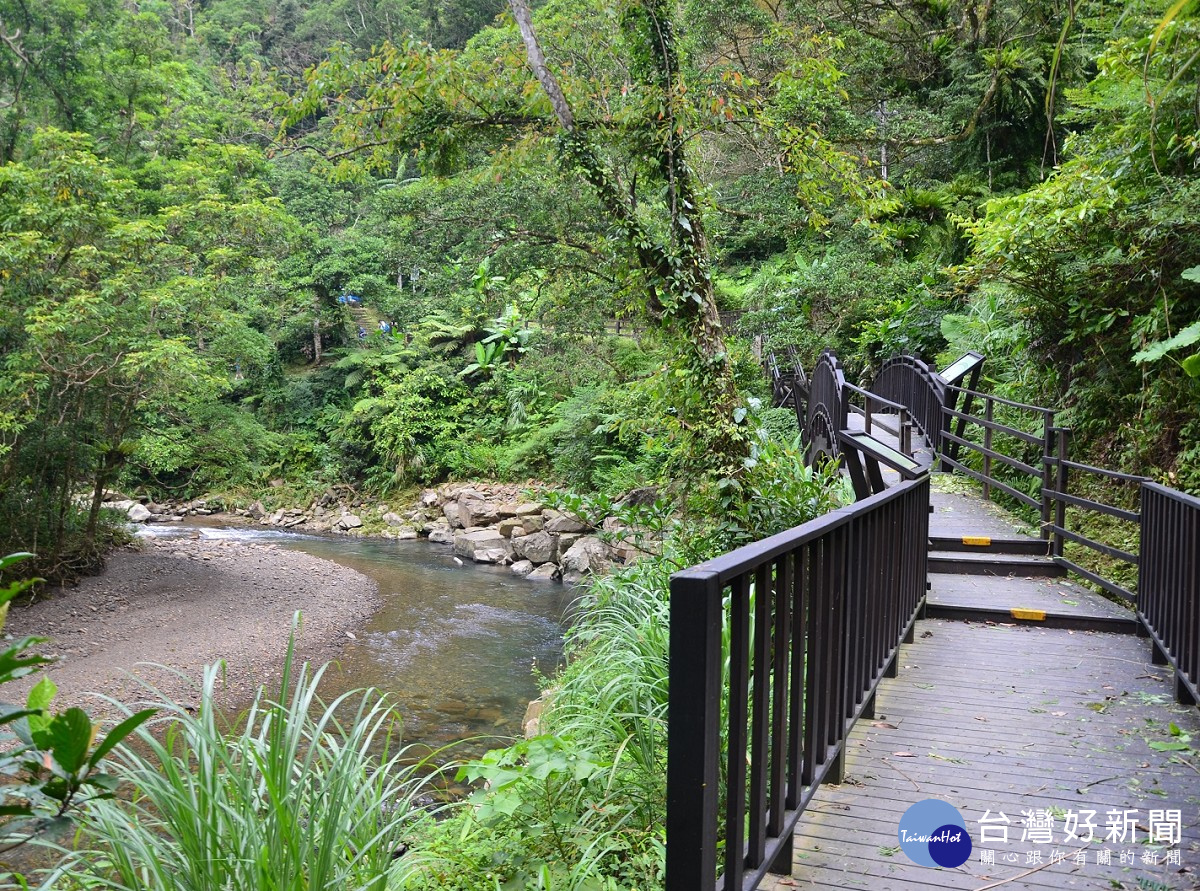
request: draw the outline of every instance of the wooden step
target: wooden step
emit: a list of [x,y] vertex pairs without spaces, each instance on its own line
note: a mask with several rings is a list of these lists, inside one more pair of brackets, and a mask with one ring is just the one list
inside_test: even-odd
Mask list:
[[1029,555],[998,553],[940,552],[931,550],[927,569],[931,573],[1025,577],[1058,577],[1066,574],[1065,569],[1047,558]]
[[964,535],[960,537],[930,536],[930,552],[953,552],[1049,556],[1049,542],[1041,539],[1026,536],[998,537],[982,535]]

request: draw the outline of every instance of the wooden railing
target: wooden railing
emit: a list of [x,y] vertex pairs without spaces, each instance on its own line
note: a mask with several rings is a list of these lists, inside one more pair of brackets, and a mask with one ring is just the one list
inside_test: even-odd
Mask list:
[[1176,698],[1194,704],[1200,701],[1200,537],[1200,499],[1152,482],[1144,482],[1141,496],[1141,543],[1138,582],[1137,611],[1144,633],[1153,640],[1155,664],[1170,664],[1176,673]]
[[[1127,567],[1122,576],[1128,576],[1137,570],[1140,559],[1136,551],[1104,542],[1086,532],[1087,525],[1070,523],[1071,512],[1080,512],[1089,516],[1104,516],[1125,522],[1136,535],[1140,530],[1140,516],[1138,511],[1070,493],[1070,482],[1082,474],[1094,478],[1099,478],[1119,487],[1138,487],[1148,480],[1144,477],[1110,470],[1069,460],[1070,429],[1058,428],[1056,432],[1056,452],[1049,463],[1054,468],[1053,485],[1042,493],[1052,504],[1052,514],[1046,528],[1050,534],[1051,548],[1050,554],[1056,563],[1109,593],[1131,602],[1136,599],[1136,593],[1125,585],[1116,571],[1104,575],[1099,571],[1087,568],[1066,556],[1065,547],[1068,542],[1077,544]],[[1129,501],[1136,502],[1139,494],[1136,489],[1129,494]]]
[[897,356],[886,361],[870,386],[872,392],[896,402],[903,403],[909,410],[911,420],[933,451],[938,451],[941,444],[941,432],[945,418],[943,412],[945,383],[921,360],[911,356]]
[[[1051,508],[1050,492],[1054,485],[1053,460],[1056,454],[1055,410],[1013,401],[948,384],[946,393],[962,395],[963,409],[945,408],[948,422],[942,433],[942,468],[957,471],[981,483],[984,497],[989,498],[993,489],[1003,492],[1014,500],[1039,512],[1041,536],[1048,539]],[[1031,478],[1033,493],[1019,489],[1013,484],[1023,477]],[[980,456],[979,468],[968,465],[962,449]],[[1016,478],[1010,475],[1001,476],[998,467],[1018,472]],[[975,400],[981,404],[980,414],[970,413]],[[960,422],[953,433],[949,431],[952,421]],[[1008,424],[997,419],[1004,414]]]
[[882,677],[896,675],[899,645],[910,637],[926,594],[929,498],[927,474],[791,530],[673,575],[671,582],[666,891],[730,891],[753,888],[767,872],[790,873],[793,827],[820,782],[841,780],[846,736],[857,717],[873,715],[874,692]]

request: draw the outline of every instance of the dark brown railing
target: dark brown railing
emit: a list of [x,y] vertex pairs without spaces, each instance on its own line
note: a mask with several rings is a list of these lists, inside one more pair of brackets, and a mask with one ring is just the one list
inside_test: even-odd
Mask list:
[[944,382],[921,360],[911,356],[897,356],[886,361],[869,388],[874,393],[907,406],[913,421],[934,452],[940,449],[940,436],[943,423]]
[[846,427],[847,411],[845,392],[846,381],[841,362],[831,350],[824,350],[817,361],[811,375],[805,416],[802,425],[810,464],[819,456],[834,456],[838,454],[837,434]]
[[[913,421],[907,406],[902,403],[891,400],[872,391],[844,382],[843,387],[843,396],[847,412],[862,416],[864,432],[871,433],[876,425],[897,439],[899,450],[908,456],[912,456],[912,437]],[[857,397],[863,404],[858,405],[852,400]]]
[[[1039,511],[1042,538],[1048,538],[1052,500],[1047,496],[1054,486],[1053,460],[1056,454],[1054,410],[1013,401],[948,384],[946,393],[964,396],[962,410],[946,407],[945,412],[949,420],[942,432],[942,463],[944,468],[955,470],[981,483],[984,497],[990,498],[993,489],[1001,491],[1018,502]],[[998,475],[998,466],[1008,468],[1034,480],[1035,494],[1019,490],[1011,484],[1016,481],[1010,475],[1005,480]],[[955,452],[955,447],[980,455],[980,468],[976,469],[964,463],[966,457]],[[998,418],[1002,414],[1020,419],[1026,429],[1016,428],[1017,419],[1004,424]],[[982,414],[972,414],[970,408],[975,400],[980,401]],[[953,420],[961,422],[955,432],[950,432],[948,423]],[[1031,452],[1037,454],[1033,464],[1017,455],[1026,456]],[[1023,449],[1020,443],[1033,448]]]
[[846,736],[857,717],[873,714],[874,692],[882,677],[895,675],[900,642],[911,639],[912,627],[926,596],[929,482],[927,474],[791,530],[673,575],[671,582],[666,891],[730,891],[754,888],[767,872],[790,873],[793,827],[820,782],[841,779]]
[[1153,641],[1155,664],[1170,664],[1176,672],[1176,698],[1194,704],[1200,701],[1200,537],[1200,499],[1151,482],[1142,483],[1141,508],[1141,546],[1138,581],[1138,615],[1145,632]]
[[[1110,470],[1069,460],[1070,429],[1058,428],[1056,432],[1056,453],[1050,463],[1055,470],[1052,488],[1043,488],[1043,495],[1052,503],[1052,515],[1046,527],[1051,537],[1051,557],[1061,566],[1112,594],[1129,601],[1135,600],[1136,594],[1122,583],[1123,579],[1109,578],[1081,565],[1066,555],[1066,545],[1069,541],[1130,567],[1124,575],[1136,573],[1140,560],[1136,545],[1130,550],[1103,542],[1087,534],[1083,527],[1070,522],[1072,512],[1107,516],[1131,525],[1129,531],[1136,535],[1140,529],[1140,514],[1136,511],[1070,493],[1070,481],[1082,474],[1103,479],[1116,486],[1138,486],[1147,481],[1145,477]],[[1130,501],[1136,501],[1137,490],[1130,493]]]

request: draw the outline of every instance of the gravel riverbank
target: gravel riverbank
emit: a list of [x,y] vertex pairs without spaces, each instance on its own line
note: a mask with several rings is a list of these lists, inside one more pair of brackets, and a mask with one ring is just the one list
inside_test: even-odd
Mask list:
[[[278,679],[295,611],[303,613],[297,648],[300,658],[319,663],[335,658],[350,635],[380,606],[374,583],[364,575],[334,563],[274,545],[186,538],[165,540],[145,539],[138,548],[111,554],[106,571],[71,588],[46,590],[30,604],[13,604],[3,633],[17,637],[35,635],[51,639],[40,650],[58,659],[48,672],[60,689],[55,708],[80,705],[95,717],[112,717],[116,711],[94,694],[100,694],[129,705],[151,698],[143,680],[181,703],[194,703],[199,695],[189,679],[199,680],[204,666],[224,659],[227,669],[218,689],[222,703],[244,704],[258,686]],[[22,697],[33,681],[27,678],[0,693],[7,702]]]

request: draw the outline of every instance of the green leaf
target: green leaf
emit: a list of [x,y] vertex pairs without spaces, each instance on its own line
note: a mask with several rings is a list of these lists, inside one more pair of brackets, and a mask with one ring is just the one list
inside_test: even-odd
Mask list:
[[1180,741],[1153,741],[1148,743],[1149,747],[1156,751],[1164,752],[1185,751],[1190,749],[1190,744]]
[[1184,371],[1190,376],[1194,378],[1200,378],[1200,353],[1196,353],[1184,359],[1181,364]]
[[1179,331],[1176,335],[1166,340],[1153,343],[1133,356],[1134,363],[1143,363],[1155,361],[1162,358],[1168,351],[1200,342],[1200,321],[1197,321]]
[[43,711],[48,709],[57,691],[57,685],[47,676],[43,676],[30,691],[27,698],[26,706],[29,711]]
[[44,732],[49,744],[41,747],[49,749],[58,765],[67,773],[74,774],[85,764],[87,752],[92,743],[93,725],[88,715],[81,708],[73,707],[54,717]]
[[127,737],[139,726],[155,714],[156,709],[145,709],[134,714],[122,721],[111,730],[92,754],[88,762],[89,766],[93,767],[118,744]]
[[1188,281],[1200,283],[1200,266],[1195,266],[1184,270],[1181,274],[1182,278]]

